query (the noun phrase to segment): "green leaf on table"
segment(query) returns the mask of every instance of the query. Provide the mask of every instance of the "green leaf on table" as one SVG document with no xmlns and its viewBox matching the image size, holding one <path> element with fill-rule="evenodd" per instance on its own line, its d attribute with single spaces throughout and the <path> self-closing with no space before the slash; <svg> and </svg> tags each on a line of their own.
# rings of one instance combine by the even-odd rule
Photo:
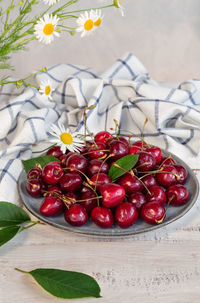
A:
<svg viewBox="0 0 200 303">
<path fill-rule="evenodd" d="M 119 167 L 112 165 L 108 173 L 108 175 L 111 179 L 113 181 L 117 179 L 117 178 L 121 176 L 134 167 L 138 160 L 139 155 L 133 154 L 135 155 L 128 155 L 121 158 L 114 163 L 115 164 Z"/>
<path fill-rule="evenodd" d="M 16 225 L 28 222 L 31 220 L 28 214 L 21 208 L 13 204 L 8 202 L 0 201 L 0 227 L 7 227 Z"/>
<path fill-rule="evenodd" d="M 100 296 L 100 288 L 98 284 L 95 279 L 88 275 L 79 272 L 69 271 L 57 269 L 51 269 L 41 268 L 33 270 L 29 272 L 26 272 L 16 268 L 19 271 L 23 273 L 27 273 L 31 274 L 34 279 L 48 292 L 57 297 L 67 299 L 79 298 L 90 297 L 94 297 L 98 298 L 102 296 Z"/>
<path fill-rule="evenodd" d="M 22 227 L 18 226 L 9 226 L 11 227 L 7 227 L 0 230 L 0 246 L 1 246 L 10 240 L 19 232 Z"/>
<path fill-rule="evenodd" d="M 53 156 L 49 155 L 44 155 L 46 156 L 42 156 L 34 158 L 33 158 L 26 160 L 22 160 L 22 163 L 24 168 L 27 174 L 29 170 L 35 167 L 36 167 L 37 164 L 40 164 L 42 168 L 48 163 L 53 161 L 57 161 L 59 162 L 61 161 L 57 158 Z"/>
</svg>

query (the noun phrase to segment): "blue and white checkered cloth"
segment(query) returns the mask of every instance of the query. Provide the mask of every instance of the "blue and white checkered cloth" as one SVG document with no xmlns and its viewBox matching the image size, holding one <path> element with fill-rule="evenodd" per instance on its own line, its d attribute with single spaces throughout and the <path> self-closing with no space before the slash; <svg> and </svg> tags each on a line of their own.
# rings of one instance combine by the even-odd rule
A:
<svg viewBox="0 0 200 303">
<path fill-rule="evenodd" d="M 98 105 L 88 113 L 87 128 L 94 133 L 105 129 L 109 130 L 114 124 L 113 119 L 118 120 L 121 128 L 131 131 L 140 136 L 146 116 L 149 121 L 145 128 L 144 135 L 145 141 L 158 146 L 177 155 L 185 160 L 189 157 L 199 157 L 200 149 L 200 80 L 194 79 L 181 83 L 175 88 L 171 88 L 152 80 L 147 71 L 137 58 L 131 54 L 127 54 L 119 60 L 109 69 L 100 75 L 87 68 L 80 67 L 69 64 L 63 64 L 51 67 L 46 73 L 39 74 L 37 79 L 39 83 L 43 80 L 50 79 L 56 88 L 53 94 L 53 101 L 45 101 L 37 90 L 33 88 L 26 88 L 20 95 L 13 85 L 5 85 L 0 93 L 0 200 L 14 202 L 18 201 L 17 181 L 22 168 L 21 159 L 27 159 L 32 157 L 32 145 L 44 140 L 48 141 L 48 131 L 52 123 L 59 121 L 74 130 L 83 131 L 82 113 L 84 106 L 94 104 Z"/>
</svg>

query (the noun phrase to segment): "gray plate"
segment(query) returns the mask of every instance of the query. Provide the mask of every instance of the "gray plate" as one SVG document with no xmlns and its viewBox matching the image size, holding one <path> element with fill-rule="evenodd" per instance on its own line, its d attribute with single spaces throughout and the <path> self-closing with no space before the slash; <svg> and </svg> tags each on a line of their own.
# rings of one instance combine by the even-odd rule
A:
<svg viewBox="0 0 200 303">
<path fill-rule="evenodd" d="M 174 155 L 172 156 L 178 163 L 186 168 L 188 172 L 188 176 L 187 183 L 184 185 L 188 188 L 190 195 L 190 199 L 185 205 L 177 207 L 169 206 L 166 217 L 163 223 L 156 225 L 150 225 L 139 219 L 135 224 L 130 227 L 126 229 L 121 229 L 119 226 L 115 225 L 112 228 L 106 229 L 101 228 L 97 226 L 90 220 L 82 227 L 75 227 L 68 224 L 65 220 L 63 214 L 56 217 L 46 217 L 40 214 L 39 210 L 42 202 L 44 198 L 33 198 L 27 194 L 25 186 L 26 180 L 26 175 L 25 170 L 21 172 L 18 182 L 18 186 L 19 192 L 23 202 L 26 207 L 31 213 L 42 221 L 59 228 L 69 231 L 75 232 L 81 234 L 93 235 L 102 236 L 112 237 L 133 235 L 150 231 L 155 230 L 168 224 L 172 223 L 186 214 L 191 208 L 195 203 L 197 199 L 199 191 L 199 184 L 197 179 L 195 175 L 188 165 L 180 159 Z"/>
</svg>

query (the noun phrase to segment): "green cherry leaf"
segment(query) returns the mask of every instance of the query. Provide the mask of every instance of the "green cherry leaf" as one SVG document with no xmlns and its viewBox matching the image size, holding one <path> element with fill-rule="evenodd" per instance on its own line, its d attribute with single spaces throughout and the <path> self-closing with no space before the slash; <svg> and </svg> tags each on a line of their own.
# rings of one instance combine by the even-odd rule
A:
<svg viewBox="0 0 200 303">
<path fill-rule="evenodd" d="M 100 288 L 98 284 L 95 279 L 88 275 L 78 272 L 68 271 L 57 269 L 52 269 L 40 268 L 27 272 L 16 268 L 19 272 L 30 274 L 38 283 L 41 286 L 48 292 L 54 296 L 60 298 L 69 299 L 89 297 L 94 297 L 98 298 L 102 296 L 100 296 Z"/>
<path fill-rule="evenodd" d="M 13 204 L 8 202 L 0 201 L 0 227 L 7 227 L 16 225 L 28 222 L 31 220 L 28 214 L 21 208 Z"/>
<path fill-rule="evenodd" d="M 7 227 L 0 230 L 0 246 L 1 246 L 10 240 L 19 232 L 20 232 L 20 231 L 22 227 L 18 226 L 9 226 L 11 227 Z"/>
<path fill-rule="evenodd" d="M 121 158 L 114 163 L 118 165 L 118 167 L 117 167 L 113 165 L 110 168 L 108 175 L 111 179 L 113 181 L 120 177 L 121 176 L 134 167 L 138 160 L 139 155 L 133 154 L 135 155 L 128 155 Z"/>
<path fill-rule="evenodd" d="M 50 155 L 45 155 L 47 156 L 44 156 L 33 158 L 26 160 L 22 160 L 22 163 L 24 168 L 27 174 L 29 171 L 29 170 L 37 166 L 36 165 L 36 164 L 40 164 L 42 168 L 48 163 L 54 161 L 60 162 L 60 160 L 59 159 L 55 157 Z"/>
</svg>

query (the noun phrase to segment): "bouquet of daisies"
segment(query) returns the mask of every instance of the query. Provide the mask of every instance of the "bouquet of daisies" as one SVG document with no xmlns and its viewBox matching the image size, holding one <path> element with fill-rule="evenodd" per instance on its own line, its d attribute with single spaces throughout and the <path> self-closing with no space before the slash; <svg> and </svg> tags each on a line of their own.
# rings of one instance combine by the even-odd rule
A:
<svg viewBox="0 0 200 303">
<path fill-rule="evenodd" d="M 63 31 L 73 35 L 78 31 L 82 37 L 90 34 L 101 27 L 103 17 L 102 14 L 102 9 L 113 7 L 119 8 L 123 16 L 123 8 L 120 0 L 115 0 L 107 5 L 93 8 L 73 9 L 69 8 L 79 2 L 79 0 L 64 1 L 62 5 L 60 0 L 42 0 L 47 7 L 41 6 L 44 10 L 34 17 L 32 11 L 35 6 L 40 5 L 41 2 L 37 0 L 10 0 L 8 5 L 4 10 L 0 5 L 0 70 L 11 70 L 12 68 L 9 63 L 12 53 L 24 50 L 30 41 L 37 40 L 41 43 L 50 44 L 54 39 L 59 37 Z M 32 85 L 26 81 L 33 75 L 28 77 L 14 81 L 9 81 L 8 75 L 0 76 L 0 87 L 9 83 L 15 83 L 17 87 L 21 87 L 23 85 Z M 42 92 L 47 95 L 50 94 L 50 87 L 42 87 Z M 73 26 L 68 24 L 70 19 L 75 21 Z M 46 68 L 42 68 L 39 72 L 45 72 Z"/>
</svg>

